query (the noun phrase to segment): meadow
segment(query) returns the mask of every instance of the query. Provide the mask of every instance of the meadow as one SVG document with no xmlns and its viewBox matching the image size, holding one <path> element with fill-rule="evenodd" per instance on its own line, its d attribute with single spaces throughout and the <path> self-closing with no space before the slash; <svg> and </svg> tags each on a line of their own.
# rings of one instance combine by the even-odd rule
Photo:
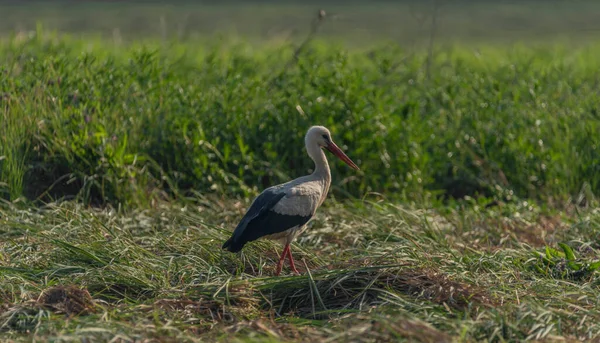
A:
<svg viewBox="0 0 600 343">
<path fill-rule="evenodd" d="M 394 44 L 392 38 L 349 48 L 322 31 L 306 39 L 257 39 L 147 35 L 143 38 L 68 34 L 42 27 L 3 35 L 0 45 L 0 339 L 11 342 L 207 342 L 353 342 L 598 341 L 600 337 L 600 213 L 595 195 L 600 193 L 599 46 L 588 41 L 545 41 L 541 44 L 463 41 L 429 46 L 426 33 L 421 44 Z M 314 124 L 327 125 L 339 146 L 362 168 L 358 173 L 331 157 L 333 180 L 329 198 L 292 249 L 302 275 L 294 277 L 285 266 L 281 277 L 272 276 L 281 246 L 268 240 L 251 243 L 238 255 L 219 249 L 256 194 L 264 188 L 311 172 L 312 164 L 302 145 L 305 131 Z M 459 37 L 461 30 L 439 30 L 444 35 Z"/>
</svg>

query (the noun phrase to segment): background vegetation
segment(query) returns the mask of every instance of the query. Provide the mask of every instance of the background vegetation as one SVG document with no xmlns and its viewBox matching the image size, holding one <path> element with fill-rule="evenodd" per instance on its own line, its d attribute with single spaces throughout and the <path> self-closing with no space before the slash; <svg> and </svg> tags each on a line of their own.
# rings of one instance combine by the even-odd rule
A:
<svg viewBox="0 0 600 343">
<path fill-rule="evenodd" d="M 543 42 L 554 41 L 583 42 L 595 39 L 600 26 L 597 18 L 600 6 L 595 0 L 542 0 L 505 1 L 491 0 L 429 0 L 425 1 L 407 0 L 344 1 L 334 0 L 315 1 L 283 0 L 279 1 L 267 0 L 240 1 L 236 0 L 210 1 L 203 0 L 143 1 L 65 1 L 1 0 L 0 5 L 0 31 L 5 32 L 34 30 L 39 21 L 48 29 L 86 35 L 101 35 L 107 38 L 126 41 L 151 37 L 161 38 L 172 37 L 182 40 L 206 39 L 207 35 L 237 36 L 257 43 L 267 39 L 272 42 L 286 42 L 304 39 L 310 23 L 319 9 L 323 7 L 329 14 L 327 24 L 320 29 L 320 37 L 328 38 L 352 47 L 363 46 L 371 42 L 392 41 L 409 47 L 426 45 L 431 34 L 431 17 L 436 13 L 438 44 L 457 42 Z"/>
<path fill-rule="evenodd" d="M 436 1 L 345 5 L 273 4 L 119 3 L 1 3 L 0 91 L 0 336 L 10 340 L 35 341 L 99 340 L 220 341 L 231 335 L 242 341 L 404 340 L 429 342 L 460 341 L 587 340 L 599 338 L 598 219 L 595 196 L 600 190 L 598 45 L 593 42 L 599 6 L 593 2 L 526 2 L 518 4 Z M 314 123 L 328 126 L 337 142 L 361 168 L 358 173 L 333 160 L 333 185 L 330 198 L 293 249 L 305 275 L 271 279 L 278 244 L 270 242 L 251 243 L 239 256 L 218 249 L 251 200 L 262 188 L 311 172 L 312 165 L 303 148 L 303 135 Z M 326 8 L 327 16 L 318 20 L 318 6 Z"/>
</svg>

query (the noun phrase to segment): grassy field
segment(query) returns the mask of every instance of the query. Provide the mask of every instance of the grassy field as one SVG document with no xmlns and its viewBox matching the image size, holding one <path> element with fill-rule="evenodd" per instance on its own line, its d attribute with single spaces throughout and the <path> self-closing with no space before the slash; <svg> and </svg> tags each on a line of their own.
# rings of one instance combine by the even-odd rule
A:
<svg viewBox="0 0 600 343">
<path fill-rule="evenodd" d="M 181 42 L 170 39 L 150 39 L 127 42 L 112 39 L 71 37 L 42 30 L 17 33 L 0 41 L 0 336 L 3 341 L 224 342 L 234 338 L 239 342 L 407 341 L 430 342 L 600 340 L 599 216 L 595 195 L 600 193 L 598 45 L 454 45 L 425 50 L 382 44 L 350 51 L 327 41 L 312 40 L 293 59 L 298 43 L 258 43 L 215 39 Z M 312 171 L 302 144 L 305 131 L 315 123 L 328 126 L 339 144 L 362 169 L 357 173 L 332 159 L 333 184 L 328 201 L 293 248 L 302 276 L 272 277 L 281 247 L 268 241 L 249 244 L 241 255 L 219 250 L 255 194 L 265 187 Z"/>
<path fill-rule="evenodd" d="M 376 201 L 329 205 L 319 213 L 310 230 L 293 246 L 302 276 L 272 276 L 280 247 L 268 241 L 249 245 L 241 257 L 218 249 L 248 203 L 228 201 L 199 201 L 196 205 L 178 206 L 164 205 L 151 210 L 138 209 L 125 213 L 115 210 L 94 211 L 69 202 L 33 210 L 3 209 L 0 213 L 2 242 L 0 246 L 0 328 L 3 341 L 38 341 L 202 342 L 211 341 L 268 342 L 310 342 L 333 341 L 374 342 L 397 341 L 427 342 L 520 341 L 597 340 L 600 335 L 599 284 L 596 274 L 600 217 L 597 211 L 585 211 L 582 217 L 545 213 L 527 204 L 484 210 L 465 207 L 442 210 L 422 209 Z M 576 259 L 566 261 L 560 242 L 571 246 Z"/>
</svg>

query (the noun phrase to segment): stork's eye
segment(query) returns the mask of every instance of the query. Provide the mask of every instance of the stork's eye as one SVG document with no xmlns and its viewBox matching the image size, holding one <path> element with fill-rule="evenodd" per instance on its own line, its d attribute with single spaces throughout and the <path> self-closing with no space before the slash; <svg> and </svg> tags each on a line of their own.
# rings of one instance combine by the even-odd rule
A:
<svg viewBox="0 0 600 343">
<path fill-rule="evenodd" d="M 325 134 L 323 134 L 322 136 L 327 142 L 329 140 L 328 136 Z"/>
</svg>

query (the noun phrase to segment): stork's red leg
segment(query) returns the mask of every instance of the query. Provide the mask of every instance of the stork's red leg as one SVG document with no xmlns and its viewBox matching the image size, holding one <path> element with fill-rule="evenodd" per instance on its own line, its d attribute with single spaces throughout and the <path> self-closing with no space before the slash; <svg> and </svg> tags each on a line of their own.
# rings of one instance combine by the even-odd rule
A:
<svg viewBox="0 0 600 343">
<path fill-rule="evenodd" d="M 282 253 L 279 261 L 277 267 L 275 274 L 277 276 L 279 276 L 280 273 L 286 256 L 290 249 L 289 244 L 286 244 Z"/>
<path fill-rule="evenodd" d="M 291 252 L 291 249 L 288 244 L 287 254 L 290 264 L 290 266 L 293 272 L 297 273 L 295 274 L 300 274 L 296 268 L 294 262 Z"/>
</svg>

